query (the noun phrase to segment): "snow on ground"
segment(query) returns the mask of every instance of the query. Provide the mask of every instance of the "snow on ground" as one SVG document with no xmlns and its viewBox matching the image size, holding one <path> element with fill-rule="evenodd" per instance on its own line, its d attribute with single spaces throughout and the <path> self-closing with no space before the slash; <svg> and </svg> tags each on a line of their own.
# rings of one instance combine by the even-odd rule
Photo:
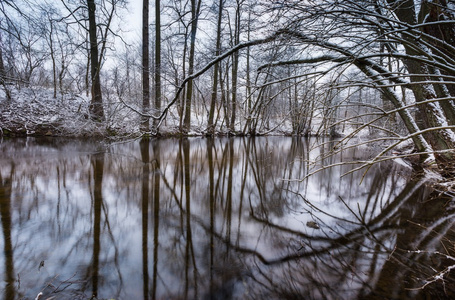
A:
<svg viewBox="0 0 455 300">
<path fill-rule="evenodd" d="M 132 137 L 140 135 L 141 116 L 126 106 L 120 101 L 105 98 L 105 122 L 101 123 L 92 121 L 89 117 L 89 111 L 90 97 L 83 94 L 68 93 L 63 95 L 59 94 L 54 98 L 52 89 L 36 88 L 23 88 L 17 89 L 11 89 L 12 101 L 7 100 L 4 90 L 0 89 L 0 136 L 4 135 L 19 136 L 29 135 L 52 136 L 83 137 Z M 177 132 L 178 119 L 170 113 L 164 125 L 168 133 Z"/>
<path fill-rule="evenodd" d="M 103 100 L 105 104 L 105 122 L 101 124 L 93 121 L 89 117 L 89 108 L 90 98 L 82 94 L 67 93 L 63 95 L 59 93 L 55 99 L 53 95 L 53 90 L 35 87 L 31 88 L 23 87 L 19 89 L 11 88 L 12 101 L 7 101 L 4 90 L 0 88 L 0 135 L 14 135 L 18 136 L 29 135 L 84 137 L 90 136 L 119 137 L 139 136 L 141 117 L 135 110 L 141 111 L 136 104 L 129 107 L 120 101 L 106 97 Z M 171 108 L 160 128 L 160 133 L 164 135 L 173 135 L 179 133 L 180 119 L 175 108 Z M 205 112 L 200 110 L 196 114 L 193 110 L 191 120 L 191 128 L 187 135 L 204 135 L 206 129 L 207 117 Z M 292 130 L 290 124 L 277 120 L 279 127 L 271 123 L 271 128 L 276 128 L 267 132 L 269 134 L 289 134 Z M 226 129 L 219 129 L 223 122 L 219 119 L 217 129 L 220 134 L 226 133 Z M 236 130 L 242 130 L 244 124 L 237 123 Z"/>
<path fill-rule="evenodd" d="M 64 94 L 58 93 L 56 98 L 53 97 L 53 90 L 36 87 L 29 88 L 25 87 L 19 88 L 11 88 L 12 101 L 7 100 L 4 90 L 0 88 L 0 135 L 36 135 L 82 137 L 96 137 L 96 136 L 117 138 L 136 137 L 141 135 L 140 127 L 141 117 L 137 112 L 141 110 L 137 100 L 129 100 L 137 104 L 125 103 L 109 94 L 103 98 L 105 105 L 105 122 L 101 123 L 92 121 L 89 117 L 89 111 L 90 97 L 84 94 L 68 93 Z M 292 125 L 288 116 L 283 115 L 278 117 L 270 117 L 269 121 L 261 123 L 264 127 L 258 128 L 258 134 L 275 135 L 292 135 Z M 338 126 L 341 131 L 336 133 L 346 137 L 345 145 L 360 144 L 374 136 L 368 127 L 358 130 L 348 124 L 343 126 Z M 200 136 L 205 134 L 207 126 L 207 116 L 206 107 L 192 110 L 191 125 L 188 135 Z M 180 120 L 176 107 L 172 107 L 160 127 L 159 132 L 163 135 L 179 135 Z M 312 121 L 311 134 L 323 134 L 327 132 L 321 130 L 324 121 L 316 115 Z M 228 130 L 223 121 L 222 110 L 220 110 L 216 130 L 218 134 L 227 134 Z M 240 112 L 236 126 L 236 130 L 243 131 L 247 117 Z M 355 137 L 349 137 L 350 133 L 355 132 Z M 384 147 L 385 140 L 381 140 L 381 147 Z"/>
<path fill-rule="evenodd" d="M 106 130 L 88 118 L 88 111 L 89 99 L 83 96 L 74 94 L 58 95 L 56 99 L 53 98 L 53 93 L 51 90 L 41 89 L 21 88 L 21 89 L 11 89 L 12 101 L 7 101 L 3 90 L 0 95 L 0 127 L 3 135 L 37 135 L 60 136 L 84 136 L 102 134 Z"/>
</svg>

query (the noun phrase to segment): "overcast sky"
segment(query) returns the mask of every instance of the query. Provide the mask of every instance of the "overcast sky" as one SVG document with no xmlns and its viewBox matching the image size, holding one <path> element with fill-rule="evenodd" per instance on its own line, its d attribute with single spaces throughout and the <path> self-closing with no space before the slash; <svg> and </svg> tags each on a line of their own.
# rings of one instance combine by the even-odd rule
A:
<svg viewBox="0 0 455 300">
<path fill-rule="evenodd" d="M 127 6 L 128 10 L 124 16 L 122 16 L 124 20 L 122 22 L 126 23 L 121 26 L 123 30 L 129 32 L 129 34 L 126 34 L 126 40 L 130 42 L 133 41 L 137 41 L 141 40 L 142 20 L 142 6 L 143 0 L 128 0 L 128 4 Z M 155 14 L 154 10 L 155 4 L 155 0 L 149 0 L 149 23 L 154 25 L 155 19 Z M 152 28 L 149 30 L 153 30 Z"/>
<path fill-rule="evenodd" d="M 124 16 L 124 21 L 126 22 L 125 26 L 129 32 L 130 30 L 132 35 L 136 35 L 132 38 L 136 37 L 140 37 L 141 35 L 142 17 L 142 0 L 129 0 L 128 3 L 128 15 Z M 150 14 L 149 19 L 151 22 L 153 16 L 154 15 Z"/>
</svg>

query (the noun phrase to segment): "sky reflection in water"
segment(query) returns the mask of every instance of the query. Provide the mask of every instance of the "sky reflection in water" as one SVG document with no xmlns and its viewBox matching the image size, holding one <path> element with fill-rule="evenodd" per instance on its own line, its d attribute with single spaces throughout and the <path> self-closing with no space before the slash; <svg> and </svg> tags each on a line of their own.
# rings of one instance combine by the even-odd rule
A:
<svg viewBox="0 0 455 300">
<path fill-rule="evenodd" d="M 454 291 L 454 283 L 449 275 L 428 285 L 437 273 L 455 262 L 435 250 L 453 256 L 453 215 L 450 199 L 432 197 L 423 180 L 416 177 L 410 180 L 409 171 L 392 164 L 382 164 L 371 169 L 360 184 L 363 173 L 359 172 L 340 178 L 352 165 L 330 168 L 310 176 L 308 180 L 299 180 L 320 165 L 361 158 L 366 154 L 365 149 L 353 149 L 318 161 L 332 145 L 328 143 L 325 149 L 313 147 L 317 140 L 283 137 L 264 138 L 172 139 L 127 142 L 108 146 L 94 141 L 47 139 L 2 140 L 0 164 L 0 201 L 2 236 L 0 240 L 1 293 L 4 299 L 34 299 L 41 291 L 45 297 L 55 296 L 59 299 L 88 299 L 94 295 L 97 299 L 392 299 L 450 298 Z"/>
</svg>

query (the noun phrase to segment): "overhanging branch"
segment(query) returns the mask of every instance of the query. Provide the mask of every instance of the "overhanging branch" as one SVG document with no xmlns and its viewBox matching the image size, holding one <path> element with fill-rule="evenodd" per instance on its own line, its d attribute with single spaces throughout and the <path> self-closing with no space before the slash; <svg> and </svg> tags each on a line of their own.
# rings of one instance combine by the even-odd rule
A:
<svg viewBox="0 0 455 300">
<path fill-rule="evenodd" d="M 284 32 L 280 30 L 269 36 L 262 39 L 258 39 L 245 42 L 239 44 L 213 59 L 202 68 L 198 71 L 191 74 L 185 78 L 179 86 L 176 92 L 174 97 L 168 105 L 167 105 L 159 116 L 150 116 L 154 119 L 159 121 L 157 128 L 159 128 L 163 121 L 169 110 L 175 103 L 178 99 L 185 86 L 189 81 L 194 79 L 200 76 L 210 69 L 214 65 L 219 62 L 244 48 L 262 44 L 268 43 L 276 39 L 284 33 Z"/>
</svg>

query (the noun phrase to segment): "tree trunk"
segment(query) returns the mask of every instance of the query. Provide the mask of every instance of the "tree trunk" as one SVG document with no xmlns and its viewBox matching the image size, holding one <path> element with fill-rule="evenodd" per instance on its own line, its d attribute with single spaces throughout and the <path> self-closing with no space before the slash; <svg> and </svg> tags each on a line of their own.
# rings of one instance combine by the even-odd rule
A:
<svg viewBox="0 0 455 300">
<path fill-rule="evenodd" d="M 149 0 L 143 0 L 142 22 L 142 110 L 144 115 L 142 116 L 141 131 L 146 132 L 150 131 L 149 124 L 149 119 L 146 115 L 149 113 L 150 105 L 150 76 L 149 53 Z"/>
<path fill-rule="evenodd" d="M 6 83 L 6 72 L 4 64 L 3 57 L 2 47 L 0 45 L 0 83 L 3 87 L 5 92 L 7 101 L 11 101 L 12 100 L 11 93 Z"/>
<path fill-rule="evenodd" d="M 425 37 L 425 41 L 434 46 L 441 53 L 435 53 L 439 56 L 446 56 L 448 59 L 453 61 L 453 54 L 455 46 L 455 28 L 454 23 L 444 22 L 448 20 L 454 21 L 454 17 L 453 12 L 449 9 L 445 0 L 441 0 L 429 1 L 425 0 L 422 3 L 419 15 L 419 23 L 431 23 L 422 27 L 423 32 L 434 38 Z M 451 83 L 447 84 L 442 77 L 439 77 L 440 84 L 433 84 L 436 93 L 439 98 L 449 98 L 455 95 L 455 84 Z M 450 125 L 455 125 L 455 108 L 453 99 L 446 101 L 441 101 L 440 104 L 443 110 L 447 120 Z M 455 76 L 455 72 L 449 72 L 445 70 L 440 70 L 436 68 L 432 68 L 431 72 L 437 75 L 441 75 Z"/>
<path fill-rule="evenodd" d="M 50 27 L 49 38 L 50 55 L 52 63 L 53 87 L 53 98 L 56 99 L 57 93 L 57 75 L 56 64 L 54 47 L 53 42 L 53 32 L 54 26 L 52 20 L 48 17 Z"/>
<path fill-rule="evenodd" d="M 437 98 L 433 91 L 433 86 L 428 81 L 427 75 L 431 75 L 431 68 L 418 61 L 411 58 L 403 60 L 409 72 L 414 75 L 410 77 L 412 84 L 411 89 L 413 92 L 417 103 Z M 438 103 L 417 104 L 419 125 L 420 129 L 427 129 L 446 125 L 443 120 L 447 120 L 442 111 Z M 451 130 L 446 129 L 434 130 L 424 135 L 435 151 L 442 151 L 455 148 L 455 136 Z M 400 21 L 410 25 L 417 25 L 416 10 L 415 5 L 413 0 L 405 0 L 396 8 L 395 12 Z M 415 36 L 419 33 L 410 31 L 409 34 L 403 34 L 402 37 L 407 42 L 403 44 L 407 55 L 412 57 L 430 54 L 426 46 L 415 40 Z M 435 157 L 442 162 L 453 160 L 455 154 L 448 152 L 443 152 Z M 395 1 L 389 0 L 389 4 L 395 5 Z M 448 111 L 446 112 L 450 115 L 454 112 Z"/>
<path fill-rule="evenodd" d="M 60 71 L 58 75 L 58 80 L 60 92 L 62 96 L 62 102 L 63 100 L 63 81 L 67 67 L 65 63 L 65 57 L 62 52 L 61 63 Z"/>
<path fill-rule="evenodd" d="M 213 135 L 215 131 L 213 120 L 214 120 L 215 109 L 217 97 L 218 87 L 219 63 L 214 64 L 213 77 L 213 81 L 211 99 L 209 114 L 208 121 L 207 132 L 209 135 Z M 224 0 L 219 0 L 217 26 L 216 47 L 215 52 L 215 56 L 219 56 L 221 49 L 221 29 L 222 15 Z"/>
<path fill-rule="evenodd" d="M 246 87 L 247 107 L 247 115 L 249 116 L 251 112 L 252 103 L 251 98 L 252 100 L 251 89 L 250 68 L 250 47 L 247 47 L 246 52 Z M 250 41 L 251 33 L 251 7 L 249 7 L 248 10 L 247 34 L 247 40 Z"/>
<path fill-rule="evenodd" d="M 92 97 L 89 109 L 92 119 L 99 122 L 104 121 L 104 115 L 102 95 L 101 91 L 100 76 L 100 65 L 98 59 L 98 52 L 97 31 L 96 16 L 95 11 L 96 9 L 95 0 L 87 0 L 88 7 L 89 21 L 90 54 L 91 72 L 91 91 Z"/>
<path fill-rule="evenodd" d="M 89 38 L 87 34 L 86 38 L 87 42 L 86 43 L 87 55 L 87 59 L 85 73 L 85 86 L 86 96 L 88 97 L 90 93 L 90 66 L 91 56 Z"/>
<path fill-rule="evenodd" d="M 231 112 L 230 131 L 235 132 L 236 111 L 237 109 L 237 91 L 238 75 L 239 55 L 238 51 L 233 54 L 232 76 L 232 87 Z M 240 41 L 240 13 L 241 5 L 240 0 L 236 0 L 237 4 L 235 16 L 234 38 L 233 45 L 234 47 L 237 46 Z"/>
<path fill-rule="evenodd" d="M 191 21 L 190 44 L 190 50 L 188 59 L 189 61 L 188 75 L 192 75 L 194 71 L 195 49 L 197 27 L 198 25 L 198 18 L 201 1 L 191 0 L 191 15 L 192 21 Z M 189 132 L 191 124 L 191 111 L 193 91 L 193 79 L 190 79 L 187 84 L 186 94 L 185 101 L 185 111 L 183 131 L 186 133 Z"/>
<path fill-rule="evenodd" d="M 156 113 L 160 114 L 161 108 L 161 32 L 160 9 L 160 0 L 155 0 L 155 60 L 154 79 L 155 105 L 155 109 Z M 153 123 L 155 131 L 158 132 L 157 124 L 158 126 L 158 120 L 154 120 L 154 123 Z"/>
</svg>

